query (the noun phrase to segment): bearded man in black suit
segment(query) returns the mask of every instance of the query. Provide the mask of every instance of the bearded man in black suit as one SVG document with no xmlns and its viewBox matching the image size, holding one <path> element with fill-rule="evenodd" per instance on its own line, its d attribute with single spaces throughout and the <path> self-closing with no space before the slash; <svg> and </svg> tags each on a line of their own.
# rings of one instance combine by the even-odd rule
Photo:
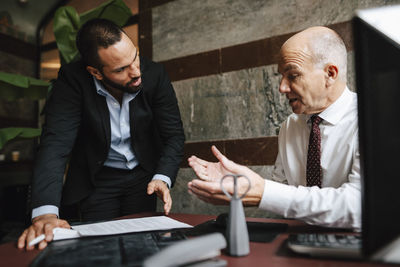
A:
<svg viewBox="0 0 400 267">
<path fill-rule="evenodd" d="M 94 19 L 84 24 L 78 32 L 76 43 L 82 59 L 62 67 L 45 107 L 46 117 L 34 171 L 32 186 L 32 225 L 23 232 L 18 241 L 18 248 L 34 249 L 28 243 L 41 234 L 45 234 L 45 239 L 39 243 L 38 248 L 43 250 L 53 238 L 52 230 L 56 227 L 69 227 L 68 221 L 59 219 L 58 209 L 62 205 L 79 204 L 79 213 L 83 221 L 105 220 L 129 214 L 146 211 L 156 211 L 156 194 L 164 203 L 164 211 L 167 215 L 171 208 L 172 202 L 169 189 L 174 183 L 183 155 L 184 135 L 180 114 L 175 93 L 167 74 L 162 66 L 139 56 L 138 50 L 123 30 L 110 21 L 102 19 Z M 68 168 L 65 182 L 63 178 L 68 161 Z"/>
</svg>

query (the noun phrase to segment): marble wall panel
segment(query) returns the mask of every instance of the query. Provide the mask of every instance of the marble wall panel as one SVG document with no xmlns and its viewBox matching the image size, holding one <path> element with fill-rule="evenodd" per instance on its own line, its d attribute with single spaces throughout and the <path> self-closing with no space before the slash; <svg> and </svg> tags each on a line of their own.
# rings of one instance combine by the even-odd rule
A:
<svg viewBox="0 0 400 267">
<path fill-rule="evenodd" d="M 154 8 L 152 12 L 152 20 L 153 30 L 152 34 L 153 46 L 153 59 L 157 61 L 165 60 L 234 45 L 301 30 L 314 25 L 327 25 L 350 20 L 356 9 L 395 4 L 400 4 L 400 0 L 335 0 L 331 1 L 323 0 L 204 0 L 200 1 L 186 0 L 176 0 Z"/>
<path fill-rule="evenodd" d="M 238 71 L 175 82 L 173 83 L 178 99 L 187 140 L 194 141 L 265 136 L 276 135 L 280 124 L 291 111 L 285 97 L 278 92 L 279 75 L 277 71 L 276 65 L 262 67 Z"/>
</svg>

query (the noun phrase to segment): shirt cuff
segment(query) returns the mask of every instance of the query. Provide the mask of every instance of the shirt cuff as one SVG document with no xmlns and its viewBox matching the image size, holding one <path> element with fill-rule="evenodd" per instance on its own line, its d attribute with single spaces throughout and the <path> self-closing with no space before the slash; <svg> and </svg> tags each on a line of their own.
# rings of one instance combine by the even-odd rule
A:
<svg viewBox="0 0 400 267">
<path fill-rule="evenodd" d="M 57 206 L 49 205 L 44 205 L 37 208 L 34 208 L 32 211 L 32 219 L 34 219 L 36 217 L 46 214 L 56 214 L 58 218 L 59 216 L 59 210 Z"/>
<path fill-rule="evenodd" d="M 155 174 L 152 179 L 153 180 L 161 180 L 167 183 L 169 189 L 170 187 L 171 189 L 171 180 L 168 176 L 160 174 Z"/>
<path fill-rule="evenodd" d="M 295 188 L 291 186 L 281 183 L 269 180 L 265 180 L 264 192 L 261 200 L 259 206 L 260 209 L 267 210 L 285 216 L 289 207 L 290 207 L 292 201 Z"/>
</svg>

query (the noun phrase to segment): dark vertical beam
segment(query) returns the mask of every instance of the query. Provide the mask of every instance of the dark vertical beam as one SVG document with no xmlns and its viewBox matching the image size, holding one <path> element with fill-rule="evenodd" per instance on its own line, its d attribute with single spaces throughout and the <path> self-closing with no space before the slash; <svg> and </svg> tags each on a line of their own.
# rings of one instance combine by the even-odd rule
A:
<svg viewBox="0 0 400 267">
<path fill-rule="evenodd" d="M 40 78 L 40 66 L 41 52 L 42 40 L 44 29 L 44 28 L 49 22 L 53 17 L 55 12 L 59 7 L 64 5 L 68 3 L 69 0 L 58 0 L 49 10 L 41 20 L 36 30 L 36 44 L 38 49 L 37 49 L 36 53 L 37 61 L 35 74 L 36 78 Z"/>
<path fill-rule="evenodd" d="M 152 59 L 153 52 L 152 33 L 152 12 L 151 7 L 148 6 L 148 2 L 145 0 L 139 0 L 139 46 L 140 54 L 150 59 Z"/>
</svg>

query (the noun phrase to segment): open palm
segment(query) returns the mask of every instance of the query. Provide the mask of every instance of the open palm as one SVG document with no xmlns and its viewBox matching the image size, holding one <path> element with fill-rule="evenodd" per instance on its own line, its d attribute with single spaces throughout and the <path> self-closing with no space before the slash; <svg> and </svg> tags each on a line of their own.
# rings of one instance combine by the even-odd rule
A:
<svg viewBox="0 0 400 267">
<path fill-rule="evenodd" d="M 264 179 L 256 173 L 250 169 L 234 162 L 225 157 L 214 145 L 211 150 L 219 162 L 209 162 L 193 156 L 188 159 L 189 164 L 195 172 L 199 179 L 195 179 L 188 183 L 188 190 L 202 200 L 206 202 L 218 205 L 225 204 L 229 204 L 230 200 L 221 190 L 220 180 L 227 174 L 234 174 L 248 177 L 249 181 L 243 177 L 238 179 L 238 191 L 239 195 L 243 195 L 248 189 L 250 181 L 250 189 L 242 200 L 245 206 L 257 206 L 261 199 L 264 189 Z M 224 181 L 224 187 L 231 195 L 233 192 L 233 179 L 228 179 Z"/>
<path fill-rule="evenodd" d="M 198 177 L 203 180 L 208 181 L 218 181 L 224 176 L 228 174 L 237 173 L 237 169 L 241 166 L 229 160 L 214 146 L 212 148 L 213 153 L 219 161 L 217 162 L 209 162 L 196 157 L 197 156 L 191 156 L 188 160 L 190 166 L 195 172 Z"/>
</svg>

